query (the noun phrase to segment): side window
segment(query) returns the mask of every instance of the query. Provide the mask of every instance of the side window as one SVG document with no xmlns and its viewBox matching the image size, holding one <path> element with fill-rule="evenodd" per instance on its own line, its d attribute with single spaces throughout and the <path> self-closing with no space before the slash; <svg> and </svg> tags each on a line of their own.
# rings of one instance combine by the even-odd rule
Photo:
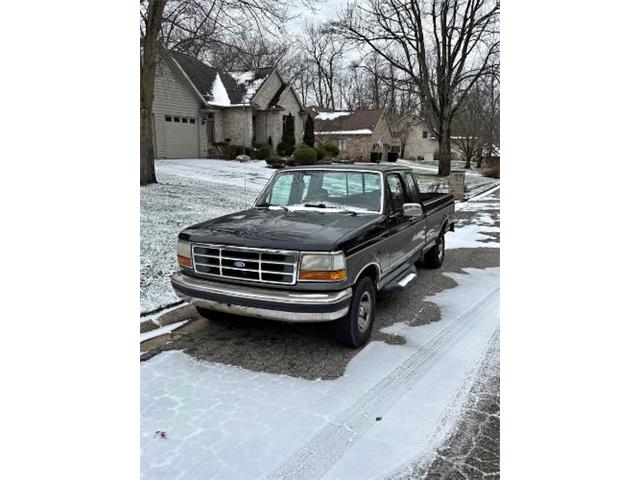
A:
<svg viewBox="0 0 640 480">
<path fill-rule="evenodd" d="M 415 178 L 408 172 L 403 173 L 405 184 L 407 188 L 408 199 L 410 202 L 419 203 L 419 191 L 417 187 L 415 182 Z"/>
<path fill-rule="evenodd" d="M 393 215 L 402 214 L 402 208 L 404 203 L 406 203 L 406 195 L 399 174 L 392 173 L 387 176 L 387 184 L 389 188 L 390 196 L 390 203 Z"/>
</svg>

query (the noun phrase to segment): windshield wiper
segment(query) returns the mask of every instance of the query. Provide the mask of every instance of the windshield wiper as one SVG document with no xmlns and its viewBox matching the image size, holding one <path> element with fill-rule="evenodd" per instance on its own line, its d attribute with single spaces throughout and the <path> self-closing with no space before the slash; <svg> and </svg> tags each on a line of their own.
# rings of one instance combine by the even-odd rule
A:
<svg viewBox="0 0 640 480">
<path fill-rule="evenodd" d="M 271 204 L 267 202 L 263 202 L 261 203 L 256 205 L 257 208 L 267 208 L 272 207 L 281 208 L 285 210 L 285 211 L 289 211 L 289 209 L 285 206 L 281 205 L 277 205 Z"/>
<path fill-rule="evenodd" d="M 306 203 L 308 204 L 304 204 L 304 207 L 314 208 L 331 208 L 338 209 L 353 215 L 356 215 L 358 212 L 339 206 L 336 206 L 332 205 L 329 207 L 325 204 L 324 203 L 312 204 Z"/>
</svg>

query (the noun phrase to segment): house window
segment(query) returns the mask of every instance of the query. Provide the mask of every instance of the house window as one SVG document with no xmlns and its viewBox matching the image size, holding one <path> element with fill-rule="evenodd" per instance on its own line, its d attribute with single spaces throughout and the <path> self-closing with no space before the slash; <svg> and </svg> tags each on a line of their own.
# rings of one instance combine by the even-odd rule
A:
<svg viewBox="0 0 640 480">
<path fill-rule="evenodd" d="M 347 148 L 347 140 L 345 139 L 338 139 L 337 141 L 337 145 L 341 152 L 345 151 Z"/>
<path fill-rule="evenodd" d="M 189 118 L 189 123 L 194 124 L 195 124 L 195 119 L 191 118 L 190 120 Z"/>
<path fill-rule="evenodd" d="M 422 138 L 428 138 L 429 136 L 429 132 L 427 131 L 423 131 L 422 134 Z"/>
<path fill-rule="evenodd" d="M 175 116 L 174 118 L 173 116 L 173 121 L 177 123 L 181 122 L 180 121 L 180 117 Z"/>
<path fill-rule="evenodd" d="M 396 153 L 400 153 L 400 146 L 398 145 L 392 145 L 390 148 L 390 152 Z"/>
<path fill-rule="evenodd" d="M 172 117 L 170 116 L 165 116 L 165 121 L 170 122 L 172 121 Z"/>
<path fill-rule="evenodd" d="M 182 123 L 188 123 L 188 119 L 184 117 L 182 117 Z"/>
</svg>

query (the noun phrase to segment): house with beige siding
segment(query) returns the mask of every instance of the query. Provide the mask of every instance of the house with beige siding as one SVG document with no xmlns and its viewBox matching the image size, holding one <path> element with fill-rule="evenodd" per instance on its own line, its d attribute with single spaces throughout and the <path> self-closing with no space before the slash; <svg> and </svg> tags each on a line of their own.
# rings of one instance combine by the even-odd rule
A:
<svg viewBox="0 0 640 480">
<path fill-rule="evenodd" d="M 437 154 L 438 148 L 438 141 L 434 133 L 423 119 L 417 115 L 409 113 L 392 122 L 393 142 L 399 146 L 400 158 L 411 160 L 423 160 L 432 161 Z M 457 160 L 461 160 L 463 156 L 462 152 L 455 141 L 456 137 L 452 137 L 451 150 L 452 159 Z"/>
<path fill-rule="evenodd" d="M 302 143 L 304 123 L 307 114 L 302 103 L 292 86 L 286 82 L 275 67 L 246 71 L 219 71 L 193 57 L 174 52 L 163 52 L 156 75 L 153 109 L 153 133 L 156 158 L 193 158 L 206 157 L 208 147 L 224 142 L 249 147 L 255 144 L 271 144 L 275 148 L 282 139 L 284 117 L 290 114 L 294 117 L 296 143 Z"/>
<path fill-rule="evenodd" d="M 311 108 L 311 114 L 314 119 L 314 131 L 317 144 L 336 144 L 340 149 L 342 159 L 357 161 L 369 161 L 371 157 L 371 152 L 377 151 L 386 154 L 392 147 L 392 134 L 385 113 L 384 109 L 370 110 L 338 111 L 329 111 L 316 108 Z"/>
<path fill-rule="evenodd" d="M 409 160 L 433 160 L 435 154 L 438 148 L 438 143 L 435 137 L 425 121 L 415 114 L 405 114 L 392 123 L 392 129 L 394 137 L 394 142 L 399 145 L 400 157 Z"/>
</svg>

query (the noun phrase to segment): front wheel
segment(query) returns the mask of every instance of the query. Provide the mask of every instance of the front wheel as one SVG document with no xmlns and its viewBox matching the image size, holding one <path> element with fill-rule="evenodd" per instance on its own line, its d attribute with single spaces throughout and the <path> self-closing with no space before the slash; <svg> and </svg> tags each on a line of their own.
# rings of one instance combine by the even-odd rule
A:
<svg viewBox="0 0 640 480">
<path fill-rule="evenodd" d="M 342 343 L 353 348 L 357 348 L 367 343 L 370 337 L 375 317 L 376 289 L 370 277 L 364 277 L 359 280 L 354 289 L 349 312 L 342 318 L 333 322 L 334 332 L 338 340 Z"/>
<path fill-rule="evenodd" d="M 427 268 L 436 269 L 442 266 L 445 256 L 445 233 L 442 231 L 436 240 L 436 244 L 424 255 L 423 262 Z"/>
</svg>

